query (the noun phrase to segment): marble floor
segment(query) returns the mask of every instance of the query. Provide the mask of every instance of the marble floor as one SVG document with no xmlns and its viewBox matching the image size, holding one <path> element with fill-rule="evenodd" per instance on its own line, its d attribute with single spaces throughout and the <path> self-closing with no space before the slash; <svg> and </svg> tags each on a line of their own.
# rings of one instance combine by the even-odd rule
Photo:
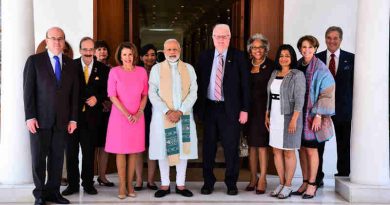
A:
<svg viewBox="0 0 390 205">
<path fill-rule="evenodd" d="M 262 204 L 303 204 L 307 205 L 312 204 L 350 204 L 334 191 L 334 181 L 333 177 L 324 180 L 325 186 L 317 191 L 317 195 L 314 199 L 304 200 L 297 196 L 293 196 L 287 199 L 281 200 L 268 196 L 272 189 L 278 185 L 278 179 L 274 176 L 267 176 L 268 184 L 266 195 L 257 195 L 253 192 L 247 192 L 243 190 L 247 184 L 246 182 L 238 182 L 239 194 L 235 196 L 226 195 L 226 190 L 225 186 L 222 182 L 218 182 L 212 195 L 200 195 L 201 182 L 188 182 L 187 187 L 194 192 L 194 197 L 188 198 L 183 197 L 174 193 L 174 184 L 171 185 L 171 194 L 163 198 L 158 199 L 154 197 L 154 191 L 144 189 L 144 190 L 137 192 L 137 198 L 131 198 L 129 197 L 123 200 L 116 198 L 117 194 L 117 186 L 110 188 L 97 185 L 98 195 L 91 196 L 83 193 L 82 188 L 80 193 L 66 197 L 74 204 L 97 204 L 101 205 L 106 204 L 124 204 L 147 205 L 151 204 L 170 205 L 175 204 L 200 205 L 223 205 Z M 25 185 L 0 185 L 0 204 L 32 204 L 34 200 L 31 194 L 33 187 L 32 183 Z M 302 180 L 301 178 L 294 178 L 293 183 L 294 189 L 298 188 Z M 118 180 L 116 174 L 111 174 L 108 178 L 117 184 Z M 61 187 L 62 191 L 66 187 Z"/>
</svg>

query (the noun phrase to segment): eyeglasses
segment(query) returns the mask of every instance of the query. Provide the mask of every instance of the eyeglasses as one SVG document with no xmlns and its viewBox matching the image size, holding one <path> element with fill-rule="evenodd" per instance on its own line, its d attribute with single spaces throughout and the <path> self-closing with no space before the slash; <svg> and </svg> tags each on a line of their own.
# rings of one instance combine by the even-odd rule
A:
<svg viewBox="0 0 390 205">
<path fill-rule="evenodd" d="M 213 35 L 213 38 L 219 40 L 226 40 L 230 38 L 230 35 Z"/>
<path fill-rule="evenodd" d="M 252 50 L 259 50 L 264 49 L 267 47 L 265 46 L 260 46 L 258 47 L 251 47 Z"/>
<path fill-rule="evenodd" d="M 81 48 L 82 51 L 86 52 L 90 51 L 94 51 L 94 48 L 88 48 L 90 49 L 86 48 Z"/>
<path fill-rule="evenodd" d="M 54 41 L 56 41 L 61 42 L 65 40 L 65 38 L 63 37 L 57 37 L 59 38 L 53 37 L 48 37 L 47 39 Z"/>
</svg>

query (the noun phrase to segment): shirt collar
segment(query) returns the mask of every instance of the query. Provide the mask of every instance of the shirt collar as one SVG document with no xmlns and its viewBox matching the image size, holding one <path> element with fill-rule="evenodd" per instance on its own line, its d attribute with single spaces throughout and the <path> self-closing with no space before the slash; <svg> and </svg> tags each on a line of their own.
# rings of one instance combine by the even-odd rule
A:
<svg viewBox="0 0 390 205">
<path fill-rule="evenodd" d="M 338 48 L 334 53 L 336 58 L 339 58 L 340 54 L 340 48 Z M 332 53 L 327 49 L 327 56 L 329 59 Z"/>
<path fill-rule="evenodd" d="M 219 53 L 217 49 L 215 49 L 214 58 L 218 57 Z M 222 54 L 225 59 L 227 53 L 227 49 L 223 51 Z"/>
<path fill-rule="evenodd" d="M 92 68 L 94 63 L 94 59 L 93 58 L 91 62 L 88 66 L 88 68 L 91 69 Z M 84 69 L 86 65 L 81 57 L 81 62 L 83 70 Z"/>
<path fill-rule="evenodd" d="M 54 58 L 52 57 L 56 56 L 49 50 L 47 50 L 48 54 L 50 59 L 53 60 Z M 62 62 L 62 53 L 61 53 L 57 55 L 59 58 L 60 62 Z"/>
</svg>

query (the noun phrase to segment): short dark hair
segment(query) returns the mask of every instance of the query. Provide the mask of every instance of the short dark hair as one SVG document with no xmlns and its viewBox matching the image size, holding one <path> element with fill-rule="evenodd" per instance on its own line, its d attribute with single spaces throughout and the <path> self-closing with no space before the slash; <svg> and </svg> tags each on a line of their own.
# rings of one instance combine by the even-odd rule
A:
<svg viewBox="0 0 390 205">
<path fill-rule="evenodd" d="M 142 56 L 146 55 L 149 50 L 153 50 L 155 53 L 156 55 L 157 53 L 157 51 L 156 47 L 152 44 L 147 44 L 143 46 L 140 50 L 140 56 Z"/>
<path fill-rule="evenodd" d="M 332 26 L 330 27 L 326 30 L 325 37 L 331 32 L 334 31 L 338 32 L 339 34 L 340 39 L 343 39 L 343 32 L 341 28 L 336 26 Z"/>
<path fill-rule="evenodd" d="M 110 54 L 110 50 L 108 44 L 103 40 L 97 40 L 95 43 L 95 50 L 99 48 L 106 48 L 107 52 L 107 59 L 105 60 L 108 60 L 110 56 L 111 52 Z"/>
<path fill-rule="evenodd" d="M 302 46 L 303 41 L 308 41 L 313 47 L 317 49 L 319 47 L 319 43 L 317 39 L 313 36 L 309 35 L 306 35 L 302 37 L 298 40 L 297 47 L 300 51 Z"/>
<path fill-rule="evenodd" d="M 133 43 L 129 42 L 122 42 L 117 48 L 116 50 L 115 57 L 116 62 L 120 65 L 123 65 L 123 63 L 121 59 L 121 53 L 124 48 L 127 48 L 131 50 L 133 55 L 133 64 L 134 66 L 137 65 L 139 56 L 138 55 L 137 48 Z"/>
<path fill-rule="evenodd" d="M 285 50 L 289 51 L 291 59 L 290 69 L 292 69 L 296 68 L 297 64 L 297 58 L 296 53 L 294 49 L 291 45 L 287 44 L 283 44 L 278 48 L 275 59 L 275 69 L 277 70 L 281 70 L 282 68 L 279 62 L 279 59 L 282 51 Z"/>
<path fill-rule="evenodd" d="M 83 37 L 80 41 L 79 46 L 80 50 L 82 47 L 82 43 L 85 41 L 90 40 L 94 43 L 95 43 L 93 39 L 89 37 Z"/>
</svg>

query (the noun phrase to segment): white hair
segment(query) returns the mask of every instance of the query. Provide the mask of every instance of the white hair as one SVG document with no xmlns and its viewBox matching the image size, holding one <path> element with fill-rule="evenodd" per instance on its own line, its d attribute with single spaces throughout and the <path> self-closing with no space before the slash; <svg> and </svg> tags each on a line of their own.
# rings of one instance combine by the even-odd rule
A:
<svg viewBox="0 0 390 205">
<path fill-rule="evenodd" d="M 164 50 L 165 48 L 167 43 L 173 42 L 177 43 L 178 47 L 181 48 L 180 45 L 179 41 L 175 39 L 167 39 L 164 43 Z"/>
<path fill-rule="evenodd" d="M 228 31 L 229 35 L 231 35 L 230 29 L 229 25 L 225 24 L 216 24 L 213 29 L 213 36 L 216 29 L 220 29 Z"/>
</svg>

